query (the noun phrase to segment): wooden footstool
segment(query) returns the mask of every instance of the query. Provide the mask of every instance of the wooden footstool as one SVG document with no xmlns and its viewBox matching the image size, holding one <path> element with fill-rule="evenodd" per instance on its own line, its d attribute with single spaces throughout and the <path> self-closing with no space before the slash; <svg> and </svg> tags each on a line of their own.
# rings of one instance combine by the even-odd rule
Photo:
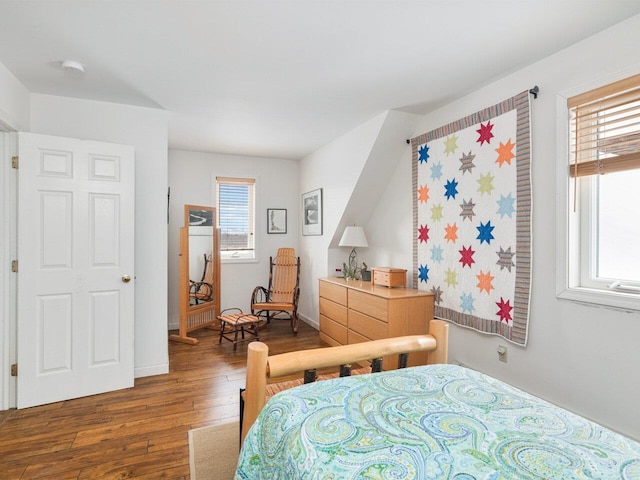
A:
<svg viewBox="0 0 640 480">
<path fill-rule="evenodd" d="M 251 314 L 244 313 L 241 309 L 235 308 L 223 310 L 217 318 L 220 320 L 220 334 L 219 343 L 222 343 L 223 338 L 232 342 L 236 351 L 237 343 L 245 340 L 245 332 L 255 337 L 255 340 L 259 340 L 259 332 L 258 325 L 260 321 L 259 317 Z M 239 334 L 241 334 L 241 339 L 237 339 Z M 254 340 L 251 337 L 249 341 Z"/>
</svg>

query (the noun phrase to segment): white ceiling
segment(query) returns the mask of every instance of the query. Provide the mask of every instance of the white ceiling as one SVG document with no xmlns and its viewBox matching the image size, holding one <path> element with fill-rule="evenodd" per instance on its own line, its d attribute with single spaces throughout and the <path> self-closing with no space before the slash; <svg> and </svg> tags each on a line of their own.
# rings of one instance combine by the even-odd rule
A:
<svg viewBox="0 0 640 480">
<path fill-rule="evenodd" d="M 169 114 L 169 147 L 179 149 L 298 159 L 389 108 L 423 114 L 496 79 L 547 56 L 640 12 L 640 0 L 339 0 L 203 1 L 181 0 L 0 0 L 0 60 L 31 92 L 131 104 L 168 110 Z M 83 76 L 62 70 L 59 63 L 70 58 L 86 65 Z"/>
</svg>

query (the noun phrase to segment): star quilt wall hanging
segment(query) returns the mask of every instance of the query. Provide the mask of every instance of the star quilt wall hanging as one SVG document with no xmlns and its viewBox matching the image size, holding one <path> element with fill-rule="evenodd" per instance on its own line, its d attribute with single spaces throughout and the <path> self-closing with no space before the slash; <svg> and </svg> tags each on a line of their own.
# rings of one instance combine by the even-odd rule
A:
<svg viewBox="0 0 640 480">
<path fill-rule="evenodd" d="M 414 249 L 413 283 L 417 288 L 434 294 L 435 316 L 484 333 L 499 335 L 516 344 L 526 346 L 531 278 L 531 233 L 530 116 L 529 91 L 525 92 L 452 123 L 412 139 L 412 152 Z"/>
</svg>

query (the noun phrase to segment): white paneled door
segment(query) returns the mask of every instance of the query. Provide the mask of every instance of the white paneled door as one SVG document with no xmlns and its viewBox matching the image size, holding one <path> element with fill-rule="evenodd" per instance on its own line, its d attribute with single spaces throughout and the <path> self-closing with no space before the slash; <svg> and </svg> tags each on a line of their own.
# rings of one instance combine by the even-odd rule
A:
<svg viewBox="0 0 640 480">
<path fill-rule="evenodd" d="M 133 386 L 134 352 L 134 148 L 128 146 L 26 133 L 19 133 L 18 207 L 18 271 L 17 346 L 18 350 L 17 407 L 24 408 Z"/>
</svg>

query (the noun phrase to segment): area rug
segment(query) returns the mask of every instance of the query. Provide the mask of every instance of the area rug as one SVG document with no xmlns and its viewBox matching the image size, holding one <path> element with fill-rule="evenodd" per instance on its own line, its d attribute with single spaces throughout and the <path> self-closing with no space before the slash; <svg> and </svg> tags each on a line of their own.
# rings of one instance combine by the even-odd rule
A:
<svg viewBox="0 0 640 480">
<path fill-rule="evenodd" d="M 237 464 L 239 452 L 239 423 L 226 423 L 224 424 L 216 425 L 193 429 L 188 432 L 190 464 L 190 480 L 233 480 Z"/>
<path fill-rule="evenodd" d="M 514 97 L 412 139 L 414 211 L 414 286 L 434 294 L 435 316 L 484 333 L 499 335 L 524 347 L 527 340 L 531 277 L 531 213 L 529 92 L 525 91 Z"/>
</svg>

